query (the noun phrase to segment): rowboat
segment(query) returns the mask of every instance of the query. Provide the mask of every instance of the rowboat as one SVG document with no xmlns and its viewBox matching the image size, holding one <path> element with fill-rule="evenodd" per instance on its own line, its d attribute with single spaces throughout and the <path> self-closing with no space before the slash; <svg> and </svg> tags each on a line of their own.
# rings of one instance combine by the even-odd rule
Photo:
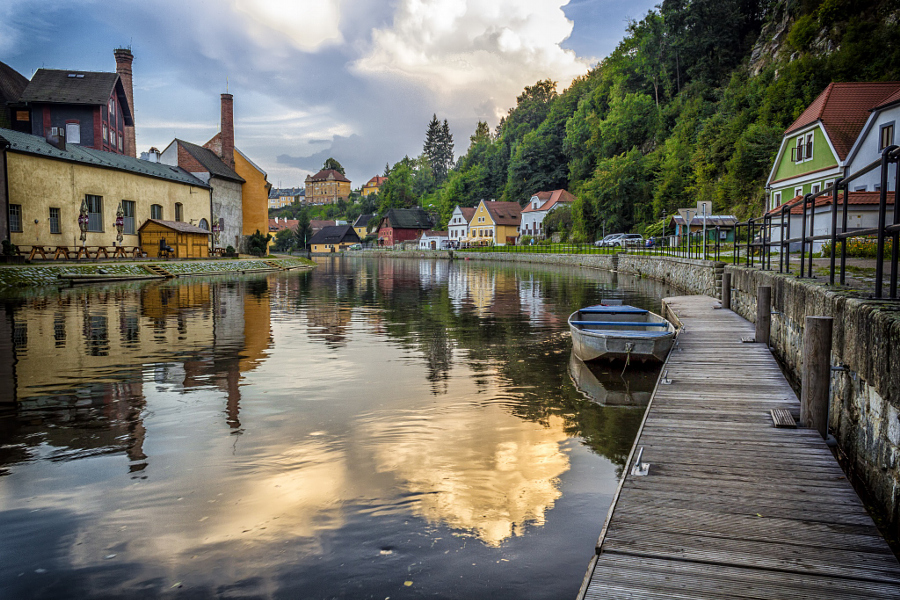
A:
<svg viewBox="0 0 900 600">
<path fill-rule="evenodd" d="M 627 305 L 613 305 L 601 304 L 583 308 L 571 314 L 568 320 L 575 355 L 584 362 L 602 358 L 617 360 L 664 361 L 672 346 L 676 332 L 675 326 L 662 317 L 645 309 Z"/>
</svg>

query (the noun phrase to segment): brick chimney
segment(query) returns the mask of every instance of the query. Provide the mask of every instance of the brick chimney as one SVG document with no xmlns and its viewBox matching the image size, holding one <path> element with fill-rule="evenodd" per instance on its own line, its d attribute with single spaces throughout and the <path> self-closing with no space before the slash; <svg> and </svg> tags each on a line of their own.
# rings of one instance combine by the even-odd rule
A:
<svg viewBox="0 0 900 600">
<path fill-rule="evenodd" d="M 129 49 L 125 48 L 119 48 L 114 50 L 116 65 L 116 71 L 122 81 L 131 114 L 133 119 L 135 118 L 135 109 L 133 99 L 132 69 L 133 55 Z M 133 157 L 137 157 L 136 148 L 135 130 L 134 126 L 125 125 L 124 128 L 125 137 L 123 149 L 125 155 Z"/>
<path fill-rule="evenodd" d="M 220 135 L 221 145 L 220 158 L 233 169 L 235 165 L 234 156 L 234 133 L 233 110 L 233 95 L 224 92 L 221 96 L 221 130 Z"/>
</svg>

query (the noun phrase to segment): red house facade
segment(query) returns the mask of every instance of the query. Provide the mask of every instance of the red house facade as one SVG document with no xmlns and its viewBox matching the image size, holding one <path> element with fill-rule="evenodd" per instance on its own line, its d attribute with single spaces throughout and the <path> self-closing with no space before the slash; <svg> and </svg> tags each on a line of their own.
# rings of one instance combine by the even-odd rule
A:
<svg viewBox="0 0 900 600">
<path fill-rule="evenodd" d="M 422 208 L 418 207 L 413 209 L 390 209 L 381 220 L 377 233 L 379 246 L 391 247 L 400 243 L 417 240 L 423 231 L 431 229 L 433 225 L 431 218 Z"/>
</svg>

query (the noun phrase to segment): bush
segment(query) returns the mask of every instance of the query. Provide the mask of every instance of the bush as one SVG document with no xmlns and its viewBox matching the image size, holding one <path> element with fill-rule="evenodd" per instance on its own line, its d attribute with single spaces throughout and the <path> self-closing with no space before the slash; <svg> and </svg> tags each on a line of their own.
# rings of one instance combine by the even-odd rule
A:
<svg viewBox="0 0 900 600">
<path fill-rule="evenodd" d="M 271 234 L 262 235 L 258 229 L 256 232 L 248 237 L 247 244 L 248 253 L 257 256 L 263 256 L 267 254 L 268 248 L 268 243 L 272 238 Z"/>
<path fill-rule="evenodd" d="M 853 258 L 875 258 L 877 250 L 877 241 L 872 238 L 849 238 L 847 241 L 847 256 Z M 822 245 L 821 252 L 821 257 L 830 257 L 831 251 L 830 242 L 826 242 Z M 889 259 L 892 249 L 892 240 L 886 238 L 884 248 L 884 256 Z M 840 244 L 838 242 L 836 256 L 840 256 Z"/>
<path fill-rule="evenodd" d="M 533 237 L 529 235 L 523 235 L 519 238 L 518 245 L 521 245 L 519 246 L 531 245 L 533 240 Z"/>
<path fill-rule="evenodd" d="M 12 256 L 16 255 L 18 251 L 18 247 L 14 244 L 13 244 L 8 240 L 2 240 L 2 250 L 0 253 L 5 256 Z"/>
<path fill-rule="evenodd" d="M 236 253 L 236 251 L 234 247 L 230 245 L 226 247 L 226 253 L 230 255 L 232 255 Z"/>
</svg>

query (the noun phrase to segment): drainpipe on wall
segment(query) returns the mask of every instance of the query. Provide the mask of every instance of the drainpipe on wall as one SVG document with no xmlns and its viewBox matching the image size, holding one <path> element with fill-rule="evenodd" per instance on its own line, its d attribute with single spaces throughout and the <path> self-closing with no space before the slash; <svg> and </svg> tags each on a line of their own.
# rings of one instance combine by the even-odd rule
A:
<svg viewBox="0 0 900 600">
<path fill-rule="evenodd" d="M 4 197 L 6 201 L 6 217 L 5 238 L 3 238 L 11 241 L 11 233 L 9 221 L 9 212 L 8 208 L 9 204 L 9 189 L 8 172 L 7 151 L 11 144 L 5 141 L 0 142 L 0 150 L 2 150 L 3 159 L 2 163 L 4 182 Z"/>
<path fill-rule="evenodd" d="M 210 249 L 210 255 L 211 257 L 215 249 L 215 245 L 214 238 L 212 230 L 213 224 L 213 191 L 212 186 L 210 186 L 209 193 L 209 202 L 210 218 L 208 222 L 210 229 L 209 241 Z"/>
</svg>

